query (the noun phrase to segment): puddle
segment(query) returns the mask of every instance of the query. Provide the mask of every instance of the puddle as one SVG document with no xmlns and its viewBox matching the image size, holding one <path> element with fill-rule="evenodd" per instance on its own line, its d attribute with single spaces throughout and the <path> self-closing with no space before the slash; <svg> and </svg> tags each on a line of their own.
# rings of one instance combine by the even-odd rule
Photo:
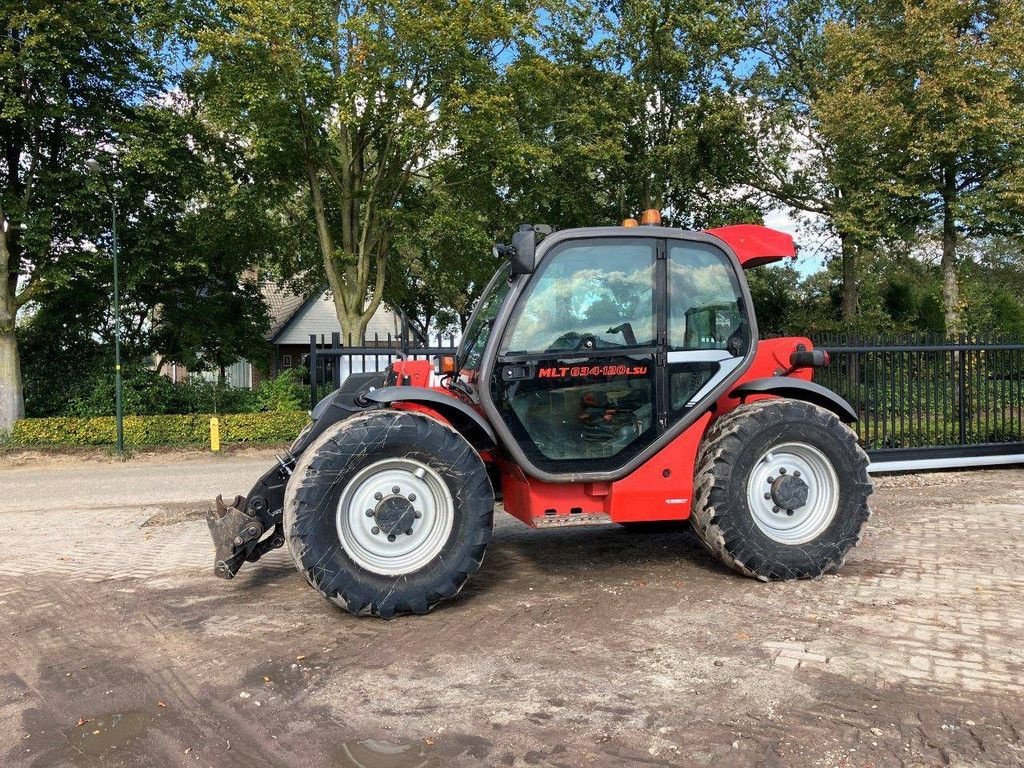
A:
<svg viewBox="0 0 1024 768">
<path fill-rule="evenodd" d="M 436 765 L 427 755 L 422 744 L 405 744 L 373 739 L 347 741 L 335 752 L 333 764 L 341 768 L 425 768 Z"/>
<path fill-rule="evenodd" d="M 77 750 L 88 755 L 101 755 L 110 750 L 119 748 L 144 733 L 152 720 L 152 716 L 137 712 L 127 712 L 98 716 L 81 725 L 64 730 L 69 742 Z"/>
</svg>

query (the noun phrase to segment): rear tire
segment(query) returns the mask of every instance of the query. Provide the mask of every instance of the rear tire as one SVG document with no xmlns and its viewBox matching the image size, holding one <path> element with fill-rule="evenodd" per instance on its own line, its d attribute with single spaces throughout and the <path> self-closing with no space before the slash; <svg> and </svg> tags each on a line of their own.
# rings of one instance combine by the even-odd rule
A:
<svg viewBox="0 0 1024 768">
<path fill-rule="evenodd" d="M 334 424 L 302 454 L 286 491 L 284 514 L 285 537 L 300 573 L 325 597 L 351 613 L 389 618 L 405 613 L 426 613 L 439 602 L 457 594 L 470 576 L 480 567 L 492 531 L 494 496 L 484 463 L 469 443 L 457 431 L 426 415 L 393 410 L 372 410 Z"/>
<path fill-rule="evenodd" d="M 831 412 L 802 401 L 771 399 L 740 406 L 714 423 L 706 436 L 698 457 L 692 523 L 700 539 L 724 564 L 748 576 L 767 581 L 817 577 L 837 570 L 860 539 L 870 513 L 867 501 L 873 489 L 867 471 L 868 461 L 853 432 Z"/>
</svg>

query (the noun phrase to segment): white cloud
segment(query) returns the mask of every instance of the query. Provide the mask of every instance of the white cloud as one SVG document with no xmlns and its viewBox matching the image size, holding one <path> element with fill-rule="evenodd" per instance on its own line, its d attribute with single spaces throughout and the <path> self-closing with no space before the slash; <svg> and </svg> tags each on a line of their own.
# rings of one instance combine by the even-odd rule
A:
<svg viewBox="0 0 1024 768">
<path fill-rule="evenodd" d="M 806 276 L 822 269 L 826 261 L 836 253 L 836 241 L 828 226 L 827 220 L 824 216 L 800 211 L 785 207 L 776 207 L 764 215 L 764 225 L 792 235 L 798 247 L 798 256 L 794 265 L 800 274 Z"/>
</svg>

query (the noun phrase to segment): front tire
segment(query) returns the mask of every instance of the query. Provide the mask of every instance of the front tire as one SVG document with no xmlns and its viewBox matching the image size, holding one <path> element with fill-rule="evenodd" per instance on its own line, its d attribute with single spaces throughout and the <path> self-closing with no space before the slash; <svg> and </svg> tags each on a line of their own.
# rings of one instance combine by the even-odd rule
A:
<svg viewBox="0 0 1024 768">
<path fill-rule="evenodd" d="M 455 596 L 481 563 L 492 531 L 494 495 L 484 464 L 472 446 L 455 430 L 426 415 L 393 410 L 373 410 L 337 423 L 320 436 L 303 454 L 288 484 L 284 510 L 285 536 L 297 567 L 311 585 L 328 599 L 353 614 L 388 618 L 405 613 L 426 613 L 440 601 Z"/>
<path fill-rule="evenodd" d="M 692 523 L 700 539 L 726 565 L 746 575 L 765 581 L 816 577 L 839 570 L 851 548 L 858 543 L 870 514 L 867 501 L 873 489 L 867 472 L 868 461 L 853 432 L 831 412 L 809 403 L 784 399 L 771 399 L 740 406 L 713 424 L 698 455 Z"/>
</svg>

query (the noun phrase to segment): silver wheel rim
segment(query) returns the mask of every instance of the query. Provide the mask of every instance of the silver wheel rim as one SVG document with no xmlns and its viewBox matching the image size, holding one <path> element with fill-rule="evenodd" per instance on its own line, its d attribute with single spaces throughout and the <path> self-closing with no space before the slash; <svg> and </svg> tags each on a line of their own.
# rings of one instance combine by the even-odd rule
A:
<svg viewBox="0 0 1024 768">
<path fill-rule="evenodd" d="M 454 502 L 447 485 L 436 471 L 424 463 L 408 458 L 393 458 L 377 462 L 361 470 L 348 485 L 339 500 L 336 516 L 337 534 L 344 550 L 360 567 L 377 574 L 395 576 L 411 573 L 430 563 L 443 549 L 452 531 L 454 523 Z"/>
<path fill-rule="evenodd" d="M 839 480 L 836 471 L 826 456 L 815 447 L 802 443 L 793 442 L 776 446 L 767 451 L 759 458 L 749 476 L 747 487 L 747 499 L 752 518 L 757 527 L 772 540 L 789 545 L 798 545 L 814 540 L 830 525 L 837 513 L 839 496 Z M 795 480 L 802 481 L 806 491 L 806 502 L 789 508 L 779 502 L 786 499 L 787 493 L 780 493 L 784 484 L 797 485 Z"/>
</svg>

